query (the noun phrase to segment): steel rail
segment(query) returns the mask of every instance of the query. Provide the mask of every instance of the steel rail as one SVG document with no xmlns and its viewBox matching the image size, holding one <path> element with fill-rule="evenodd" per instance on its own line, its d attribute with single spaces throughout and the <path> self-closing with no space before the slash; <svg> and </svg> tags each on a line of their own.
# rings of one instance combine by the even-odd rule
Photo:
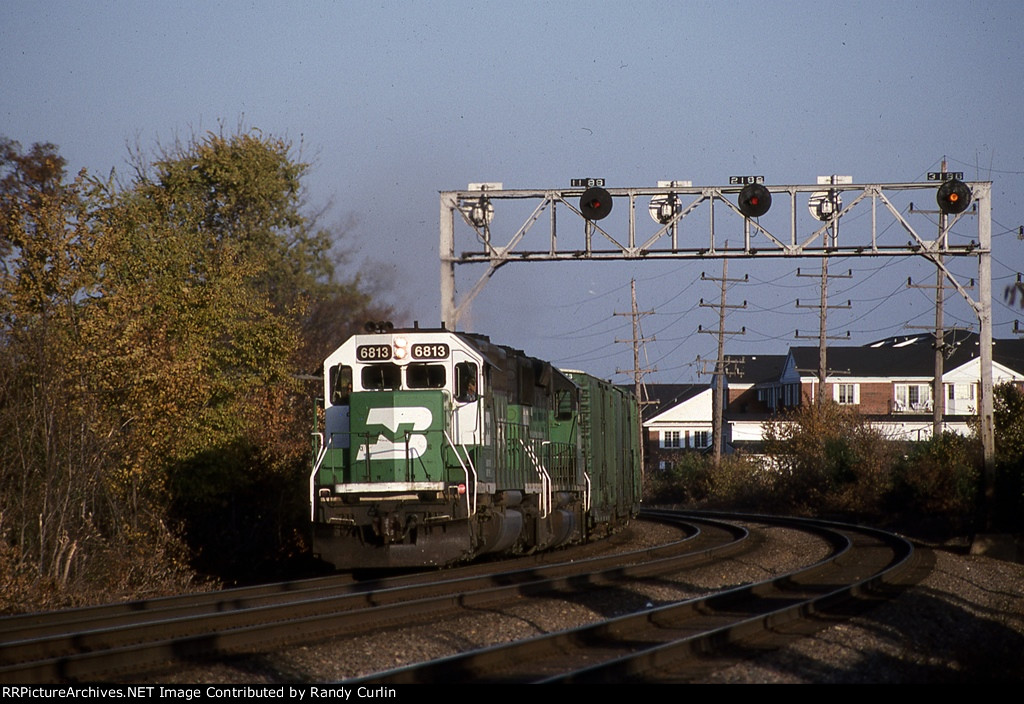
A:
<svg viewBox="0 0 1024 704">
<path fill-rule="evenodd" d="M 743 514 L 714 514 L 719 518 L 795 527 L 825 538 L 832 544 L 832 554 L 807 567 L 771 579 L 619 617 L 594 624 L 392 670 L 356 679 L 351 683 L 494 682 L 618 682 L 649 677 L 651 673 L 713 653 L 743 638 L 748 638 L 788 622 L 829 611 L 838 604 L 880 588 L 908 568 L 913 551 L 911 544 L 898 536 L 868 528 L 807 519 L 789 519 Z M 682 514 L 694 519 L 699 514 Z"/>
<path fill-rule="evenodd" d="M 76 633 L 95 628 L 111 628 L 143 621 L 192 615 L 211 614 L 288 602 L 304 597 L 339 595 L 381 590 L 421 583 L 429 578 L 418 572 L 407 575 L 354 580 L 352 576 L 339 574 L 321 577 L 146 599 L 0 617 L 0 646 L 22 638 L 30 632 L 36 635 Z M 492 563 L 472 563 L 443 572 L 429 571 L 430 575 L 441 575 L 446 579 L 453 579 L 472 574 L 489 574 L 495 571 Z M 547 552 L 506 561 L 502 564 L 508 567 L 539 563 L 559 562 L 558 553 Z"/>
<path fill-rule="evenodd" d="M 0 644 L 0 682 L 77 681 L 145 668 L 176 660 L 193 660 L 219 653 L 233 653 L 310 640 L 339 632 L 377 627 L 389 621 L 406 622 L 469 606 L 477 606 L 515 596 L 580 585 L 607 583 L 678 569 L 681 564 L 709 558 L 717 550 L 741 550 L 746 535 L 715 521 L 701 521 L 702 528 L 685 539 L 657 547 L 567 562 L 521 568 L 485 574 L 439 578 L 427 584 L 410 577 L 401 580 L 412 584 L 343 585 L 332 587 L 319 584 L 313 589 L 289 593 L 276 586 L 270 594 L 221 594 L 221 601 L 207 601 L 194 607 L 190 597 L 166 600 L 166 607 L 135 613 L 122 609 L 101 609 L 98 621 L 76 620 L 73 613 L 58 614 L 52 618 L 69 617 L 62 628 L 51 623 L 6 631 Z M 43 636 L 33 633 L 33 627 L 47 631 Z"/>
<path fill-rule="evenodd" d="M 722 615 L 723 625 L 681 639 L 672 639 L 602 663 L 559 674 L 540 681 L 548 683 L 579 683 L 618 682 L 633 680 L 686 680 L 684 668 L 699 658 L 725 651 L 738 642 L 780 629 L 796 621 L 815 618 L 839 612 L 839 607 L 859 598 L 876 598 L 880 595 L 892 595 L 892 587 L 900 576 L 910 569 L 914 556 L 913 544 L 900 536 L 871 528 L 807 519 L 805 524 L 829 530 L 833 529 L 854 534 L 853 542 L 869 541 L 870 545 L 855 547 L 852 542 L 850 551 L 871 552 L 871 556 L 852 564 L 843 564 L 838 557 L 820 562 L 805 571 L 771 580 L 749 591 L 750 601 L 763 603 L 767 608 L 752 607 L 748 618 Z M 845 582 L 838 581 L 865 569 L 869 570 Z M 746 598 L 741 588 L 728 597 Z M 877 569 L 865 568 L 871 562 L 882 565 Z"/>
</svg>

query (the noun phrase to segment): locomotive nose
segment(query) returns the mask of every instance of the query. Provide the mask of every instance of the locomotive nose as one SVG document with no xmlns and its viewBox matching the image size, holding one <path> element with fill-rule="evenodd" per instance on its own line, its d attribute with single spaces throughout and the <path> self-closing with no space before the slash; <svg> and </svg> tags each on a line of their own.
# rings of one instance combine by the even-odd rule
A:
<svg viewBox="0 0 1024 704">
<path fill-rule="evenodd" d="M 440 448 L 445 426 L 443 410 L 444 397 L 440 391 L 402 391 L 398 392 L 371 392 L 353 395 L 351 409 L 352 449 L 352 469 L 354 481 L 383 482 L 405 482 L 440 481 L 444 479 Z"/>
</svg>

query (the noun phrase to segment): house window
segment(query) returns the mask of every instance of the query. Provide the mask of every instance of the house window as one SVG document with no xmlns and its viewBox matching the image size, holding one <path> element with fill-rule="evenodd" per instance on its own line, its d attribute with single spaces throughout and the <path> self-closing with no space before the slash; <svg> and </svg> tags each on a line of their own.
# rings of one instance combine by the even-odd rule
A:
<svg viewBox="0 0 1024 704">
<path fill-rule="evenodd" d="M 694 447 L 699 448 L 703 448 L 710 445 L 710 433 L 707 431 L 694 431 Z"/>
<path fill-rule="evenodd" d="M 662 431 L 662 437 L 661 448 L 676 448 L 680 447 L 680 431 L 666 431 Z"/>
<path fill-rule="evenodd" d="M 904 412 L 921 411 L 927 411 L 932 409 L 931 386 L 924 384 L 896 384 L 894 391 L 895 410 Z"/>
<path fill-rule="evenodd" d="M 948 400 L 974 400 L 975 397 L 973 384 L 952 384 L 947 385 L 948 391 Z"/>
<path fill-rule="evenodd" d="M 843 405 L 852 405 L 859 404 L 859 385 L 850 383 L 833 384 L 833 389 L 834 401 Z"/>
</svg>

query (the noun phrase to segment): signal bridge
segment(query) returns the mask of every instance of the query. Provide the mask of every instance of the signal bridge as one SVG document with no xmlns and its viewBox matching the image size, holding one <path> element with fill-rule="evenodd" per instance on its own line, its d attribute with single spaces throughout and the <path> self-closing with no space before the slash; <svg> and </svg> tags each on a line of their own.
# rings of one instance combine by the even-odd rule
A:
<svg viewBox="0 0 1024 704">
<path fill-rule="evenodd" d="M 991 229 L 990 198 L 991 182 L 956 183 L 967 189 L 952 210 L 940 203 L 940 209 L 952 215 L 935 236 L 921 235 L 893 202 L 921 191 L 941 191 L 935 183 L 851 184 L 768 186 L 759 183 L 720 187 L 671 186 L 651 188 L 573 188 L 562 190 L 507 190 L 503 188 L 441 192 L 440 242 L 442 319 L 453 326 L 495 270 L 511 262 L 753 258 L 757 257 L 816 258 L 835 256 L 879 257 L 923 256 L 934 263 L 980 315 L 980 301 L 974 301 L 941 261 L 943 257 L 975 256 L 985 260 L 990 253 Z M 489 267 L 463 301 L 456 306 L 454 274 L 456 264 L 485 264 Z M 502 221 L 495 205 L 504 201 L 531 201 L 537 204 L 524 220 L 510 220 L 504 238 L 498 239 L 494 224 Z M 971 202 L 976 203 L 977 239 L 961 244 L 951 244 L 948 234 L 961 219 Z M 527 236 L 546 212 L 549 232 L 544 247 L 527 247 Z M 788 216 L 763 223 L 761 219 L 781 196 L 789 198 Z M 653 226 L 641 227 L 636 216 L 637 201 L 650 198 Z M 558 236 L 559 212 L 582 224 L 582 238 L 570 222 L 570 236 Z M 472 248 L 456 253 L 456 223 L 475 236 L 466 240 Z M 607 225 L 598 223 L 612 215 L 614 200 L 626 200 L 626 214 Z M 866 211 L 871 215 L 867 227 L 859 220 L 839 233 L 843 221 Z M 681 238 L 681 226 L 686 219 L 700 221 Z M 742 223 L 742 240 L 734 236 L 736 218 Z M 730 247 L 723 242 L 726 235 L 736 244 Z M 757 195 L 757 203 L 750 204 L 751 191 Z M 807 197 L 807 209 L 799 203 Z"/>
<path fill-rule="evenodd" d="M 966 300 L 979 319 L 981 368 L 980 423 L 986 470 L 986 494 L 994 484 L 994 431 L 992 397 L 991 233 L 991 181 L 963 182 L 961 173 L 930 173 L 928 183 L 855 184 L 850 177 L 820 176 L 816 185 L 766 185 L 760 176 L 733 176 L 728 186 L 693 186 L 688 182 L 661 182 L 654 188 L 606 188 L 603 179 L 574 179 L 569 189 L 505 189 L 501 183 L 474 183 L 466 190 L 440 192 L 440 277 L 442 321 L 452 330 L 477 294 L 500 267 L 512 262 L 721 259 L 732 258 L 923 257 L 929 260 Z M 903 214 L 913 211 L 912 197 L 934 197 L 941 214 L 934 236 L 922 234 Z M 979 264 L 977 301 L 945 265 L 947 257 L 977 257 Z M 486 270 L 461 302 L 456 302 L 455 266 L 468 264 L 486 265 Z M 953 244 L 949 234 L 965 215 L 976 216 L 977 238 Z M 638 204 L 649 212 L 651 222 L 636 215 Z M 546 242 L 541 227 L 534 228 L 545 215 L 548 223 Z M 695 222 L 683 235 L 683 223 Z M 463 247 L 456 254 L 456 235 Z M 742 237 L 736 237 L 737 224 L 742 228 Z M 624 202 L 613 215 L 614 204 Z M 779 204 L 788 198 L 788 208 Z"/>
</svg>

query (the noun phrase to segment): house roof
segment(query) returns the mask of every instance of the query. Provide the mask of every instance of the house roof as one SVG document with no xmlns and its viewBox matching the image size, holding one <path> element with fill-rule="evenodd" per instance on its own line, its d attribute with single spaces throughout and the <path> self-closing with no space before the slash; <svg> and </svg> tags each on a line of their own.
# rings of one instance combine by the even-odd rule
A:
<svg viewBox="0 0 1024 704">
<path fill-rule="evenodd" d="M 831 378 L 846 376 L 858 378 L 873 377 L 896 379 L 931 378 L 934 372 L 933 334 L 925 333 L 883 339 L 863 346 L 831 347 L 827 348 L 827 360 Z M 743 364 L 728 366 L 726 375 L 730 384 L 775 384 L 781 379 L 790 360 L 801 376 L 816 376 L 818 364 L 818 347 L 790 347 L 789 355 L 742 355 L 729 357 Z M 642 419 L 647 422 L 709 390 L 710 384 L 647 384 L 646 389 L 650 402 L 641 407 Z M 944 368 L 948 374 L 969 364 L 979 356 L 979 334 L 967 331 L 950 330 L 945 335 L 946 354 Z M 993 342 L 993 362 L 1024 376 L 1024 338 L 1018 339 L 998 339 Z M 753 420 L 756 416 L 744 415 L 744 420 Z"/>
<path fill-rule="evenodd" d="M 830 376 L 848 375 L 854 377 L 931 377 L 934 371 L 934 335 L 926 334 L 903 336 L 883 339 L 864 346 L 850 347 L 829 347 L 826 352 Z M 980 355 L 978 333 L 958 330 L 946 331 L 944 369 L 951 370 L 962 366 Z M 1024 374 L 1024 339 L 1000 339 L 993 342 L 993 361 Z M 790 354 L 796 368 L 803 377 L 817 375 L 819 351 L 816 347 L 791 347 Z"/>
<path fill-rule="evenodd" d="M 919 345 L 909 347 L 895 348 L 850 347 L 827 347 L 826 357 L 829 376 L 874 377 L 914 377 L 931 375 L 933 370 L 934 354 L 932 348 Z M 790 353 L 795 367 L 800 376 L 805 377 L 816 376 L 819 365 L 819 347 L 792 347 Z"/>
<path fill-rule="evenodd" d="M 707 384 L 647 384 L 646 389 L 650 403 L 645 403 L 641 409 L 641 416 L 644 421 L 651 419 L 665 411 L 693 398 L 710 388 Z"/>
<path fill-rule="evenodd" d="M 726 379 L 731 384 L 755 384 L 776 381 L 784 371 L 787 355 L 777 355 L 759 354 L 757 355 L 729 355 L 726 367 Z"/>
<path fill-rule="evenodd" d="M 1012 339 L 1000 339 L 994 341 L 993 350 L 993 360 L 1018 373 L 1024 374 L 1024 338 L 1016 338 Z"/>
</svg>

